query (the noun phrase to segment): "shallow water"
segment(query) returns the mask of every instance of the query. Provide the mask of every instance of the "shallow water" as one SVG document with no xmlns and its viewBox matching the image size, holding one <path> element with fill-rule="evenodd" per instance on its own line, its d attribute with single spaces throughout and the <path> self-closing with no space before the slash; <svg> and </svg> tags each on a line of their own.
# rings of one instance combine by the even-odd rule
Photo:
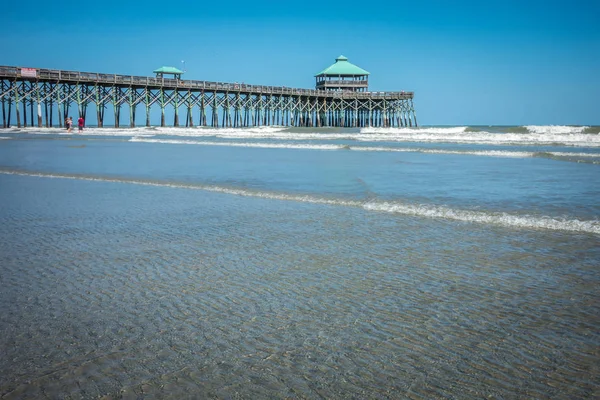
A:
<svg viewBox="0 0 600 400">
<path fill-rule="evenodd" d="M 0 396 L 7 398 L 92 398 L 100 396 L 143 398 L 594 398 L 600 391 L 600 305 L 597 287 L 600 282 L 599 177 L 597 164 L 533 157 L 504 157 L 412 152 L 330 150 L 142 142 L 143 138 L 126 130 L 120 138 L 100 134 L 67 138 L 51 133 L 1 133 L 10 139 L 0 141 L 0 266 Z M 560 147 L 551 150 L 595 153 L 594 146 Z M 292 143 L 297 140 L 248 138 L 243 142 Z M 220 142 L 229 139 L 192 136 L 191 140 Z M 332 139 L 313 140 L 313 145 L 336 144 Z M 509 151 L 530 151 L 525 145 L 514 146 Z M 469 151 L 482 151 L 481 145 L 472 145 Z"/>
</svg>

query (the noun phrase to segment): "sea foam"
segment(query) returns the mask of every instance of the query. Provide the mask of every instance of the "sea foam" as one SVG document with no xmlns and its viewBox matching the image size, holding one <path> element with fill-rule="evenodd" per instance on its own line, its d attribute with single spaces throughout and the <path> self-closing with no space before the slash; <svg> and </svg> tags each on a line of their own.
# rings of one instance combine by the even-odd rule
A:
<svg viewBox="0 0 600 400">
<path fill-rule="evenodd" d="M 204 141 L 185 139 L 157 139 L 137 136 L 129 139 L 130 142 L 184 145 L 213 146 L 259 148 L 272 148 L 306 150 L 347 150 L 354 151 L 387 152 L 417 153 L 432 154 L 470 155 L 477 156 L 519 158 L 542 157 L 545 155 L 559 157 L 581 157 L 600 158 L 600 153 L 564 152 L 546 152 L 546 153 L 522 151 L 492 150 L 459 150 L 416 148 L 408 148 L 377 146 L 358 146 L 335 144 L 312 144 L 290 143 L 248 142 L 222 141 Z"/>
<path fill-rule="evenodd" d="M 158 136 L 172 136 L 194 138 L 210 137 L 231 139 L 298 141 L 321 141 L 342 140 L 364 142 L 404 143 L 408 142 L 472 144 L 477 145 L 531 145 L 587 147 L 600 147 L 600 135 L 587 133 L 590 127 L 582 126 L 532 126 L 523 127 L 525 132 L 498 132 L 490 128 L 491 132 L 480 130 L 474 131 L 465 126 L 453 127 L 383 128 L 369 128 L 338 130 L 327 128 L 291 128 L 276 126 L 242 128 L 180 127 L 86 128 L 83 132 L 83 136 L 153 137 Z M 26 133 L 42 135 L 54 135 L 80 137 L 78 132 L 67 133 L 63 128 L 9 128 L 6 133 Z"/>
<path fill-rule="evenodd" d="M 9 170 L 3 169 L 0 173 L 4 174 L 47 178 L 70 179 L 163 187 L 209 191 L 233 195 L 262 198 L 274 200 L 291 201 L 361 208 L 368 211 L 381 212 L 435 219 L 445 219 L 473 223 L 496 225 L 512 228 L 541 229 L 588 233 L 600 235 L 600 220 L 584 220 L 561 218 L 545 216 L 518 215 L 501 212 L 459 209 L 429 204 L 413 204 L 400 201 L 380 201 L 372 200 L 364 201 L 319 197 L 311 195 L 302 195 L 277 192 L 255 191 L 249 189 L 197 184 L 144 180 L 114 178 L 110 177 L 56 173 L 33 172 L 18 170 Z"/>
</svg>

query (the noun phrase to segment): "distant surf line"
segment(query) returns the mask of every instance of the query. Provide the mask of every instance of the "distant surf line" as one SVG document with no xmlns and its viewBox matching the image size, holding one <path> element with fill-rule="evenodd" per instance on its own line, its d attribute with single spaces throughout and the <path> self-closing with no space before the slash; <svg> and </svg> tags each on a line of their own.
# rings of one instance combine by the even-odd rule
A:
<svg viewBox="0 0 600 400">
<path fill-rule="evenodd" d="M 239 128 L 222 128 L 200 127 L 189 128 L 177 127 L 161 127 L 111 128 L 87 128 L 83 135 L 131 137 L 171 136 L 184 137 L 209 137 L 246 140 L 265 139 L 294 141 L 311 140 L 350 140 L 362 142 L 375 142 L 450 143 L 480 145 L 535 146 L 549 146 L 600 147 L 600 127 L 582 126 L 550 126 L 524 126 L 508 128 L 490 126 L 488 131 L 483 127 L 456 126 L 452 127 L 386 128 L 349 128 L 345 129 L 324 127 L 304 128 L 284 127 L 278 126 Z M 8 128 L 7 133 L 27 133 L 39 135 L 71 135 L 58 128 L 29 128 Z"/>
<path fill-rule="evenodd" d="M 399 201 L 347 200 L 332 198 L 325 198 L 309 195 L 289 194 L 277 192 L 261 191 L 254 191 L 246 189 L 225 187 L 216 185 L 208 185 L 133 179 L 126 179 L 98 176 L 39 172 L 16 170 L 0 169 L 0 174 L 46 178 L 79 180 L 173 188 L 199 190 L 248 197 L 276 200 L 361 208 L 367 211 L 382 212 L 433 219 L 442 219 L 473 223 L 496 225 L 512 228 L 539 229 L 587 233 L 600 235 L 600 221 L 596 220 L 559 219 L 547 216 L 538 217 L 525 215 L 516 215 L 503 212 L 488 212 L 449 208 L 445 206 L 417 204 L 412 204 Z"/>
<path fill-rule="evenodd" d="M 140 138 L 134 137 L 129 140 L 130 142 L 149 143 L 171 144 L 194 145 L 213 146 L 236 147 L 259 148 L 289 149 L 334 151 L 339 150 L 386 152 L 418 153 L 437 154 L 465 155 L 498 157 L 519 158 L 542 157 L 546 155 L 554 157 L 581 157 L 600 158 L 600 153 L 584 153 L 580 152 L 576 153 L 566 152 L 536 152 L 491 150 L 454 150 L 433 149 L 415 148 L 400 148 L 376 146 L 377 147 L 328 144 L 295 144 L 273 143 L 228 142 L 216 142 L 187 140 L 165 139 L 156 139 Z"/>
<path fill-rule="evenodd" d="M 583 134 L 592 135 L 600 133 L 600 126 L 580 125 L 457 125 L 453 126 L 443 125 L 424 125 L 417 127 L 367 127 L 355 128 L 349 127 L 345 128 L 324 126 L 320 127 L 294 127 L 279 125 L 244 127 L 231 128 L 227 127 L 195 126 L 191 127 L 151 126 L 119 127 L 88 125 L 85 130 L 107 133 L 114 132 L 126 133 L 130 132 L 151 131 L 161 133 L 200 133 L 220 133 L 224 134 L 236 132 L 257 133 L 269 133 L 284 132 L 309 133 L 309 131 L 325 133 L 343 133 L 339 130 L 353 130 L 359 133 L 381 134 L 414 133 L 452 134 L 467 133 L 510 134 L 534 134 L 538 135 L 551 134 L 562 135 Z M 56 126 L 50 127 L 13 127 L 6 129 L 15 132 L 48 133 L 65 131 L 60 127 Z"/>
</svg>

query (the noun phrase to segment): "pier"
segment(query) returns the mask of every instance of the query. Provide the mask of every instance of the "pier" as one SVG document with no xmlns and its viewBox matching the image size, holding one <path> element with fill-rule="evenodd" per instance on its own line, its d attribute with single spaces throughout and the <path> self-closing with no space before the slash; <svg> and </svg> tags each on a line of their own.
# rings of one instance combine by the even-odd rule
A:
<svg viewBox="0 0 600 400">
<path fill-rule="evenodd" d="M 418 126 L 413 103 L 414 92 L 370 92 L 364 77 L 353 77 L 317 75 L 317 87 L 313 89 L 301 89 L 282 86 L 268 86 L 166 78 L 162 73 L 155 77 L 122 75 L 8 66 L 0 66 L 0 100 L 2 107 L 2 127 L 43 127 L 62 126 L 67 116 L 75 113 L 85 119 L 89 106 L 93 105 L 99 127 L 103 126 L 107 109 L 114 113 L 114 127 L 136 127 L 136 112 L 142 109 L 145 114 L 145 126 L 159 125 L 151 121 L 151 109 L 160 108 L 160 127 L 167 126 L 164 109 L 171 108 L 174 112 L 173 126 L 202 126 L 235 128 L 265 126 L 320 127 L 395 127 Z M 128 111 L 127 123 L 123 124 L 122 108 Z M 186 114 L 180 123 L 180 110 Z M 17 121 L 10 121 L 13 114 Z"/>
</svg>

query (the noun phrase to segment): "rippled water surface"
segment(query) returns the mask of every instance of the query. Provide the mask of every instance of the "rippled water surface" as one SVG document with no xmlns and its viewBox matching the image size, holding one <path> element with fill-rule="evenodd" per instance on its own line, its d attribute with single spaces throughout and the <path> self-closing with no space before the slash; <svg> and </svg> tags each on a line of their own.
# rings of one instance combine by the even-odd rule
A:
<svg viewBox="0 0 600 400">
<path fill-rule="evenodd" d="M 184 129 L 157 136 L 150 130 L 123 131 L 116 135 L 93 131 L 82 137 L 65 136 L 53 131 L 0 133 L 0 183 L 0 398 L 305 398 L 513 399 L 518 398 L 579 399 L 600 397 L 600 227 L 599 223 L 600 167 L 593 135 L 580 145 L 522 143 L 498 146 L 494 141 L 465 145 L 454 140 L 455 131 L 424 133 L 443 140 L 409 143 L 391 139 L 389 133 L 344 131 L 338 139 L 330 132 L 288 132 L 268 131 L 192 135 Z M 357 135 L 371 135 L 372 143 L 364 143 Z M 486 136 L 462 131 L 467 138 Z M 361 146 L 382 148 L 352 151 Z"/>
</svg>

